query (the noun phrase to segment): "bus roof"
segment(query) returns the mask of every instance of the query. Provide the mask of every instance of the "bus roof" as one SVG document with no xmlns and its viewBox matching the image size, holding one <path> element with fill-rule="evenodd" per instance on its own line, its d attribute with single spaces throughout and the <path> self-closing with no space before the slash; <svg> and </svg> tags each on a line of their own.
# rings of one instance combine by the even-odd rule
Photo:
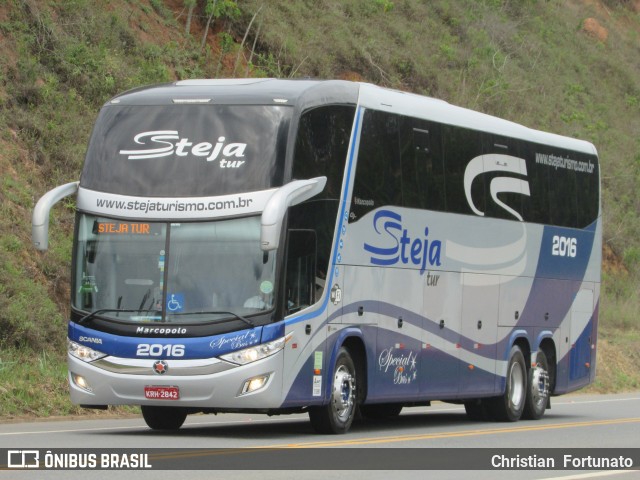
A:
<svg viewBox="0 0 640 480">
<path fill-rule="evenodd" d="M 370 84 L 360 84 L 359 105 L 368 108 L 398 113 L 437 122 L 514 138 L 590 154 L 597 154 L 595 147 L 589 142 L 533 129 L 524 126 L 520 124 L 482 113 L 453 105 L 441 100 L 405 92 L 383 88 Z"/>
<path fill-rule="evenodd" d="M 310 106 L 330 103 L 347 104 L 357 104 L 358 83 L 336 80 L 328 80 L 324 81 L 303 79 L 297 80 L 261 79 L 211 79 L 187 80 L 147 87 L 143 87 L 125 92 L 109 101 L 108 104 L 140 105 L 164 105 L 173 103 L 255 105 L 286 105 L 306 108 Z"/>
<path fill-rule="evenodd" d="M 596 155 L 596 148 L 589 142 L 532 129 L 510 121 L 450 104 L 442 100 L 386 88 L 367 83 L 336 80 L 251 78 L 247 79 L 194 79 L 134 89 L 112 98 L 107 104 L 135 105 L 193 104 L 280 105 L 295 106 L 299 111 L 323 104 L 351 104 L 461 127 L 534 142 Z"/>
</svg>

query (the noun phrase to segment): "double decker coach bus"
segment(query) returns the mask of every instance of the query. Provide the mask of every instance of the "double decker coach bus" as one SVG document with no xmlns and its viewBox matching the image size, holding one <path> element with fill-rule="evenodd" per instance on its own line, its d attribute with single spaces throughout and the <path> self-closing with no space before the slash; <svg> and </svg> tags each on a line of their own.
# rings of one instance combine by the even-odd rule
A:
<svg viewBox="0 0 640 480">
<path fill-rule="evenodd" d="M 57 187 L 43 196 L 33 212 L 33 242 L 38 249 L 46 250 L 49 211 L 63 196 L 77 195 L 70 320 L 68 327 L 68 365 L 71 402 L 90 408 L 140 404 L 145 421 L 152 429 L 177 430 L 190 413 L 253 412 L 272 414 L 307 412 L 317 432 L 346 433 L 359 409 L 363 417 L 387 417 L 399 414 L 402 408 L 440 400 L 464 404 L 469 417 L 511 421 L 540 418 L 550 405 L 550 397 L 578 389 L 594 381 L 601 259 L 601 225 L 598 158 L 593 144 L 546 133 L 429 98 L 359 83 L 340 81 L 249 79 L 245 80 L 190 80 L 129 91 L 111 100 L 101 109 L 89 145 L 80 181 Z"/>
</svg>

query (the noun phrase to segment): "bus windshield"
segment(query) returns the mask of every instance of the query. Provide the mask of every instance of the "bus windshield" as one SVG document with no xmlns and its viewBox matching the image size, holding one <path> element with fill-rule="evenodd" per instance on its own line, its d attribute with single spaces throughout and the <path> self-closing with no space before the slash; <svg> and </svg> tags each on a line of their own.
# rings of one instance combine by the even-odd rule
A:
<svg viewBox="0 0 640 480">
<path fill-rule="evenodd" d="M 206 323 L 239 319 L 272 309 L 275 271 L 275 253 L 265 256 L 260 248 L 260 218 L 256 216 L 211 222 L 167 223 L 117 220 L 79 213 L 73 292 L 73 307 L 88 314 L 95 312 L 103 318 L 135 322 Z"/>
</svg>

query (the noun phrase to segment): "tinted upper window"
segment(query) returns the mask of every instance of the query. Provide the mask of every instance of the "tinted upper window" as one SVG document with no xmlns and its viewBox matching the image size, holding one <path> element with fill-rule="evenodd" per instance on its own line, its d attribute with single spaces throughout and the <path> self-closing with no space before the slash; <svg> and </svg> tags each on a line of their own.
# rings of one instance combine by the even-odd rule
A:
<svg viewBox="0 0 640 480">
<path fill-rule="evenodd" d="M 597 157 L 582 153 L 530 144 L 527 153 L 527 166 L 531 195 L 529 203 L 525 203 L 525 220 L 561 226 L 583 228 L 594 222 L 597 217 L 599 205 L 599 174 Z"/>
<path fill-rule="evenodd" d="M 485 203 L 484 214 L 489 217 L 515 220 L 523 220 L 523 202 L 528 202 L 530 197 L 529 181 L 526 176 L 526 165 L 524 161 L 523 142 L 518 140 L 486 133 L 482 133 L 483 153 L 483 173 L 479 180 L 484 186 Z M 528 217 L 526 221 L 532 221 Z"/>
<path fill-rule="evenodd" d="M 316 277 L 324 278 L 327 271 L 338 208 L 350 138 L 354 119 L 355 107 L 344 105 L 329 105 L 306 111 L 300 119 L 294 152 L 293 179 L 303 179 L 326 176 L 327 183 L 323 192 L 306 202 L 292 207 L 289 211 L 289 228 L 312 231 L 317 245 L 317 257 L 315 263 Z"/>
<path fill-rule="evenodd" d="M 479 132 L 452 126 L 446 124 L 443 128 L 443 142 L 445 173 L 446 211 L 455 213 L 474 214 L 471 204 L 479 211 L 484 212 L 486 208 L 485 187 L 484 182 L 476 176 L 469 186 L 465 186 L 465 177 L 469 163 L 475 158 L 482 154 L 482 140 Z M 470 193 L 470 198 L 466 197 Z"/>
<path fill-rule="evenodd" d="M 402 171 L 400 160 L 400 116 L 373 110 L 366 110 L 364 116 L 362 127 L 354 187 L 352 196 L 351 221 L 358 219 L 367 212 L 385 205 L 401 205 Z"/>
<path fill-rule="evenodd" d="M 366 110 L 363 121 L 349 222 L 357 221 L 368 212 L 387 205 L 391 205 L 553 225 L 574 228 L 585 228 L 596 220 L 599 208 L 599 181 L 598 160 L 596 156 L 483 132 L 380 111 Z"/>
<path fill-rule="evenodd" d="M 352 200 L 350 221 L 356 221 L 368 212 L 384 205 L 391 205 L 438 210 L 445 210 L 445 184 L 440 125 L 429 121 L 379 111 L 367 110 L 364 116 Z"/>
<path fill-rule="evenodd" d="M 90 142 L 80 184 L 89 189 L 127 195 L 155 197 L 212 196 L 260 190 L 283 185 L 286 140 L 292 108 L 279 106 L 178 105 L 166 106 L 127 106 L 109 105 L 101 111 Z"/>
<path fill-rule="evenodd" d="M 306 179 L 321 176 L 327 176 L 327 184 L 324 190 L 317 198 L 340 199 L 344 170 L 355 111 L 355 107 L 343 105 L 330 105 L 309 110 L 302 115 L 299 123 L 294 152 L 293 179 Z"/>
</svg>

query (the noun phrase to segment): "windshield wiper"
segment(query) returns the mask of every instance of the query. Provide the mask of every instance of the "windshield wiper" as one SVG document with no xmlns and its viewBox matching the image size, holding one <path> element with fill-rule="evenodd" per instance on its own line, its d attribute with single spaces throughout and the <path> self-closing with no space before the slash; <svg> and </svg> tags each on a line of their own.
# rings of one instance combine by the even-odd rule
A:
<svg viewBox="0 0 640 480">
<path fill-rule="evenodd" d="M 255 324 L 250 320 L 236 313 L 229 311 L 201 311 L 197 312 L 186 312 L 172 313 L 171 315 L 179 316 L 182 315 L 191 315 L 224 314 L 228 314 L 242 321 L 251 327 L 255 327 Z M 229 321 L 234 319 L 224 319 L 217 322 L 219 323 Z"/>
<path fill-rule="evenodd" d="M 229 321 L 234 319 L 238 319 L 250 326 L 255 328 L 255 324 L 250 320 L 240 315 L 230 311 L 202 311 L 198 312 L 187 312 L 173 313 L 174 316 L 187 315 L 228 314 L 235 318 L 219 320 L 218 323 Z M 81 324 L 93 318 L 97 315 L 105 313 L 132 313 L 145 311 L 149 314 L 149 310 L 142 308 L 140 309 L 99 309 L 92 312 L 79 319 L 76 323 Z"/>
<path fill-rule="evenodd" d="M 92 312 L 86 315 L 79 319 L 76 323 L 81 324 L 88 320 L 93 318 L 97 315 L 105 313 L 132 313 L 144 311 L 149 312 L 149 310 L 141 308 L 142 309 L 99 309 Z"/>
</svg>

